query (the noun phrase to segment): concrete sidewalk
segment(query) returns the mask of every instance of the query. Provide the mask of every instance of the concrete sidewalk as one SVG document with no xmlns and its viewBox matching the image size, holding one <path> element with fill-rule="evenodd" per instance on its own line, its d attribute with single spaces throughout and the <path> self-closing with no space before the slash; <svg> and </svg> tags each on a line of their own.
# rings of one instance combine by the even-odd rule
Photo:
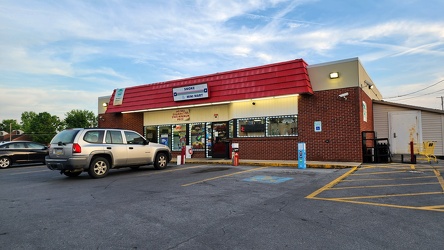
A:
<svg viewBox="0 0 444 250">
<path fill-rule="evenodd" d="M 298 161 L 278 160 L 259 160 L 239 159 L 239 165 L 259 166 L 276 167 L 293 167 L 298 168 Z M 348 168 L 356 167 L 362 164 L 358 162 L 332 162 L 310 161 L 306 161 L 306 168 L 325 168 L 329 169 Z M 185 160 L 185 164 L 189 163 L 198 164 L 219 164 L 232 165 L 232 159 L 223 159 L 201 158 L 189 158 Z M 171 163 L 177 164 L 177 159 L 173 157 Z"/>
</svg>

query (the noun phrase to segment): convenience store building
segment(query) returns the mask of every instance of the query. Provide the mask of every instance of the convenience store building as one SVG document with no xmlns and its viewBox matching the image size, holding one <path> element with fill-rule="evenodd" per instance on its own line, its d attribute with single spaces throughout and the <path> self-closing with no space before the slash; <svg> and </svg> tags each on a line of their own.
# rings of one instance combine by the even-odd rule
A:
<svg viewBox="0 0 444 250">
<path fill-rule="evenodd" d="M 173 154 L 179 154 L 183 146 L 190 145 L 193 149 L 193 158 L 229 158 L 233 143 L 239 146 L 240 157 L 244 159 L 271 160 L 297 160 L 297 146 L 299 142 L 306 142 L 307 161 L 330 161 L 363 162 L 362 139 L 362 131 L 373 131 L 373 100 L 381 100 L 382 97 L 357 57 L 345 60 L 309 65 L 302 59 L 294 60 L 254 67 L 182 79 L 123 88 L 114 90 L 111 96 L 99 98 L 99 127 L 125 128 L 137 131 L 151 141 L 167 145 L 173 150 Z"/>
</svg>

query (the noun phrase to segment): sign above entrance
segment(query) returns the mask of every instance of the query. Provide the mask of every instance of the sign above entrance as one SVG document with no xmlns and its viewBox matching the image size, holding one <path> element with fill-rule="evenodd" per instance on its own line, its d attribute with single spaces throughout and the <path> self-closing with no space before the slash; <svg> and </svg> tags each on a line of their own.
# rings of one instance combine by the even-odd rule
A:
<svg viewBox="0 0 444 250">
<path fill-rule="evenodd" d="M 207 98 L 209 97 L 209 93 L 207 83 L 204 84 L 194 85 L 183 87 L 177 88 L 173 88 L 173 95 L 174 101 L 181 101 L 198 99 Z"/>
</svg>

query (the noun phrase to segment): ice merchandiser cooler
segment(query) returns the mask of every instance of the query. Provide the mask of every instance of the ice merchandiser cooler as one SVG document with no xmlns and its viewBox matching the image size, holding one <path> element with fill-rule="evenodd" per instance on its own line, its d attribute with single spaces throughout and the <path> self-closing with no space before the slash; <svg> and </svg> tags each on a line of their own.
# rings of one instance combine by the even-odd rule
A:
<svg viewBox="0 0 444 250">
<path fill-rule="evenodd" d="M 301 169 L 306 169 L 306 144 L 303 142 L 299 143 L 298 144 L 298 168 Z"/>
</svg>

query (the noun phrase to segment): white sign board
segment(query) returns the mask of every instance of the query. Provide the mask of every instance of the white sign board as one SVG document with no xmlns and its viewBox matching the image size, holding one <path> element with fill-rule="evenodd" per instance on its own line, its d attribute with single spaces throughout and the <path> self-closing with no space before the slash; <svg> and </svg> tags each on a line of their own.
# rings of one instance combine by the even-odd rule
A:
<svg viewBox="0 0 444 250">
<path fill-rule="evenodd" d="M 116 89 L 116 93 L 114 97 L 113 105 L 115 106 L 122 105 L 125 91 L 125 88 L 119 88 L 121 89 Z"/>
<path fill-rule="evenodd" d="M 317 132 L 321 132 L 322 130 L 322 122 L 320 121 L 315 121 L 314 124 L 314 131 Z"/>
<path fill-rule="evenodd" d="M 209 92 L 207 84 L 205 83 L 206 84 L 202 84 L 189 86 L 177 88 L 173 88 L 173 95 L 174 101 L 181 101 L 198 99 L 207 98 L 209 97 Z"/>
</svg>

